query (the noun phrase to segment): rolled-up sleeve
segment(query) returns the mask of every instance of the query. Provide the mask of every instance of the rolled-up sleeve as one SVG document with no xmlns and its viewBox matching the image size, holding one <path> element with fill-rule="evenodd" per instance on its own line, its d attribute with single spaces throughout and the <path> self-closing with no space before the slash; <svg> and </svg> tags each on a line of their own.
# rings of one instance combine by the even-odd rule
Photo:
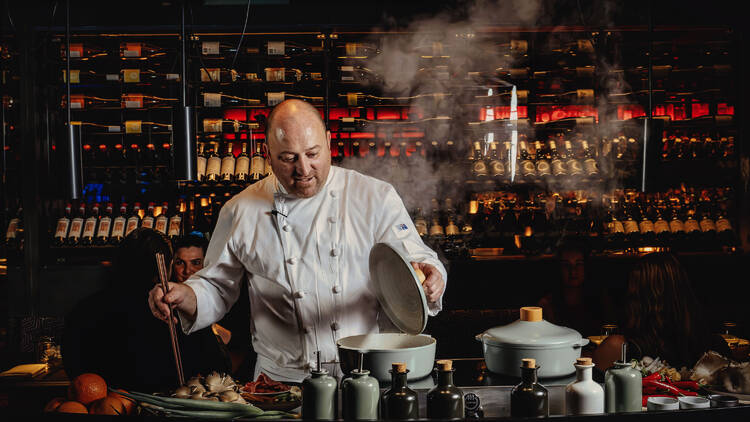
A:
<svg viewBox="0 0 750 422">
<path fill-rule="evenodd" d="M 179 315 L 183 329 L 186 334 L 202 329 L 221 319 L 238 299 L 245 270 L 242 264 L 234 254 L 233 234 L 238 223 L 234 217 L 233 207 L 228 202 L 221 210 L 204 259 L 204 268 L 191 276 L 185 283 L 192 288 L 195 293 L 197 302 L 197 313 L 195 319 L 191 320 L 181 313 Z"/>
<path fill-rule="evenodd" d="M 435 252 L 425 244 L 419 235 L 400 197 L 392 186 L 388 185 L 383 200 L 383 205 L 380 216 L 376 216 L 376 231 L 375 242 L 386 242 L 398 250 L 412 262 L 426 263 L 434 266 L 439 270 L 447 287 L 447 271 Z M 442 309 L 442 304 L 443 294 L 436 303 L 428 303 L 429 315 L 434 316 Z"/>
</svg>

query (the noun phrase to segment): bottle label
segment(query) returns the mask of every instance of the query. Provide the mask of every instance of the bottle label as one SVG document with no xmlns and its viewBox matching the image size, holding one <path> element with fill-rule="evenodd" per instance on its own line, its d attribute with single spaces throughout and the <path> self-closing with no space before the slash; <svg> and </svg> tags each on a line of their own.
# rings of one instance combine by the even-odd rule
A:
<svg viewBox="0 0 750 422">
<path fill-rule="evenodd" d="M 208 69 L 204 68 L 201 68 L 201 82 L 220 82 L 220 73 L 221 73 L 219 68 L 212 68 Z"/>
<path fill-rule="evenodd" d="M 207 118 L 203 120 L 203 128 L 204 132 L 221 132 L 222 130 L 222 119 L 209 119 Z"/>
<path fill-rule="evenodd" d="M 86 238 L 92 238 L 94 237 L 96 225 L 96 221 L 97 221 L 95 217 L 89 217 L 89 218 L 85 220 L 85 222 L 83 230 L 83 237 Z"/>
<path fill-rule="evenodd" d="M 132 231 L 138 228 L 138 217 L 134 216 L 133 216 L 129 218 L 128 217 L 127 224 L 125 231 L 125 236 L 129 235 Z"/>
<path fill-rule="evenodd" d="M 127 120 L 129 121 L 125 121 L 125 133 L 138 134 L 142 133 L 142 121 L 138 120 Z"/>
<path fill-rule="evenodd" d="M 654 223 L 654 231 L 658 234 L 670 231 L 670 227 L 668 223 L 665 220 L 662 219 L 658 220 Z"/>
<path fill-rule="evenodd" d="M 285 97 L 285 93 L 283 92 L 268 92 L 267 95 L 267 100 L 268 106 L 274 106 L 284 101 Z"/>
<path fill-rule="evenodd" d="M 694 219 L 690 218 L 685 221 L 684 228 L 685 226 L 685 231 L 689 233 L 695 231 L 700 231 L 700 226 L 698 222 Z"/>
<path fill-rule="evenodd" d="M 201 50 L 203 55 L 218 55 L 220 51 L 220 43 L 216 41 L 213 41 L 209 42 L 203 42 L 202 45 L 202 50 Z"/>
<path fill-rule="evenodd" d="M 199 156 L 197 159 L 197 179 L 198 181 L 202 180 L 205 175 L 206 170 L 207 160 L 205 157 Z"/>
<path fill-rule="evenodd" d="M 76 217 L 72 220 L 70 226 L 70 231 L 68 235 L 68 239 L 80 239 L 83 227 L 84 219 Z"/>
<path fill-rule="evenodd" d="M 486 176 L 488 175 L 488 171 L 486 163 L 482 160 L 478 160 L 473 163 L 472 168 L 472 173 L 476 176 Z"/>
<path fill-rule="evenodd" d="M 536 174 L 536 170 L 535 166 L 533 162 L 529 160 L 525 160 L 521 162 L 521 166 L 522 174 L 524 177 L 533 176 Z"/>
<path fill-rule="evenodd" d="M 518 54 L 523 54 L 524 52 L 525 54 L 528 49 L 528 41 L 526 40 L 511 40 L 510 43 L 510 49 Z"/>
<path fill-rule="evenodd" d="M 552 174 L 557 177 L 561 176 L 566 174 L 566 172 L 564 164 L 562 160 L 558 158 L 551 160 L 551 162 Z"/>
<path fill-rule="evenodd" d="M 425 236 L 428 232 L 428 230 L 426 222 L 422 219 L 417 219 L 415 222 L 415 228 L 417 232 L 420 236 Z"/>
<path fill-rule="evenodd" d="M 597 162 L 592 158 L 588 158 L 584 160 L 583 165 L 585 171 L 588 176 L 598 175 L 599 173 Z"/>
<path fill-rule="evenodd" d="M 109 237 L 109 231 L 111 223 L 111 218 L 106 216 L 101 218 L 101 220 L 99 224 L 99 228 L 97 233 L 97 237 L 105 239 Z"/>
<path fill-rule="evenodd" d="M 646 233 L 653 232 L 655 231 L 654 227 L 654 223 L 647 219 L 645 219 L 640 222 L 639 227 L 640 233 L 644 234 Z"/>
<path fill-rule="evenodd" d="M 81 58 L 83 55 L 84 47 L 83 49 L 83 44 L 79 43 L 71 43 L 70 46 L 69 54 L 70 58 Z"/>
<path fill-rule="evenodd" d="M 490 162 L 490 172 L 491 176 L 496 177 L 500 177 L 505 175 L 505 167 L 501 161 L 497 160 Z"/>
<path fill-rule="evenodd" d="M 206 176 L 210 177 L 213 176 L 218 176 L 221 169 L 221 160 L 218 156 L 213 156 L 207 160 L 206 172 Z"/>
<path fill-rule="evenodd" d="M 126 108 L 143 108 L 143 95 L 127 94 L 123 94 L 123 101 Z"/>
<path fill-rule="evenodd" d="M 105 76 L 105 80 L 108 81 L 119 81 L 120 79 L 120 75 L 118 74 L 106 74 Z"/>
<path fill-rule="evenodd" d="M 549 163 L 545 160 L 541 160 L 537 162 L 536 167 L 537 174 L 540 176 L 547 176 L 551 174 L 551 168 Z"/>
<path fill-rule="evenodd" d="M 171 81 L 179 81 L 180 77 L 180 75 L 176 73 L 167 73 L 165 76 L 166 80 Z"/>
<path fill-rule="evenodd" d="M 119 216 L 114 219 L 114 220 L 111 237 L 124 237 L 125 232 L 126 220 L 124 217 Z"/>
<path fill-rule="evenodd" d="M 608 224 L 609 228 L 609 232 L 612 234 L 617 233 L 624 233 L 625 231 L 623 224 L 618 220 L 614 220 L 609 223 Z"/>
<path fill-rule="evenodd" d="M 281 67 L 279 68 L 265 68 L 266 82 L 281 82 L 285 81 L 285 68 Z"/>
<path fill-rule="evenodd" d="M 438 224 L 434 224 L 430 227 L 429 231 L 429 235 L 432 236 L 436 236 L 445 235 L 443 227 Z"/>
<path fill-rule="evenodd" d="M 264 168 L 264 173 L 265 175 L 269 175 L 273 174 L 273 171 L 269 160 L 264 160 L 265 165 Z"/>
<path fill-rule="evenodd" d="M 680 220 L 676 219 L 670 221 L 669 226 L 671 232 L 674 233 L 684 232 L 685 230 L 684 224 Z"/>
<path fill-rule="evenodd" d="M 123 79 L 125 83 L 139 83 L 140 81 L 140 70 L 138 69 L 123 69 Z"/>
<path fill-rule="evenodd" d="M 18 218 L 14 218 L 10 220 L 7 231 L 6 232 L 6 239 L 14 239 L 16 238 L 17 228 L 19 223 L 19 219 Z"/>
<path fill-rule="evenodd" d="M 347 104 L 350 106 L 357 106 L 358 104 L 359 93 L 353 93 L 349 92 L 351 93 L 347 93 L 346 98 L 347 96 Z"/>
<path fill-rule="evenodd" d="M 169 222 L 168 236 L 172 237 L 175 236 L 179 236 L 181 223 L 181 217 L 178 215 L 172 216 Z"/>
<path fill-rule="evenodd" d="M 107 126 L 107 132 L 112 133 L 117 133 L 121 132 L 121 127 L 119 126 L 115 126 L 109 125 L 111 126 Z"/>
<path fill-rule="evenodd" d="M 141 223 L 141 227 L 144 228 L 148 228 L 153 229 L 154 225 L 154 218 L 150 216 L 145 216 L 147 217 L 144 217 Z"/>
<path fill-rule="evenodd" d="M 347 42 L 345 45 L 345 55 L 348 56 L 357 56 L 358 50 L 358 43 Z"/>
<path fill-rule="evenodd" d="M 459 228 L 452 222 L 451 222 L 446 226 L 445 230 L 445 234 L 449 236 L 454 236 L 459 234 Z"/>
<path fill-rule="evenodd" d="M 140 57 L 141 55 L 141 44 L 139 43 L 127 43 L 125 44 L 125 48 L 123 51 L 123 56 L 126 57 Z"/>
<path fill-rule="evenodd" d="M 636 233 L 640 231 L 639 227 L 637 222 L 633 220 L 626 220 L 624 223 L 624 232 L 627 234 Z"/>
<path fill-rule="evenodd" d="M 594 98 L 594 90 L 592 89 L 577 89 L 576 91 L 576 95 L 579 102 L 587 103 L 592 102 L 593 102 Z"/>
<path fill-rule="evenodd" d="M 583 170 L 581 164 L 578 160 L 572 159 L 567 161 L 567 167 L 571 176 L 574 176 L 582 174 Z"/>
<path fill-rule="evenodd" d="M 72 84 L 76 84 L 80 83 L 80 70 L 70 70 L 70 77 L 71 75 L 70 82 Z M 64 82 L 68 82 L 65 78 L 66 72 L 67 71 L 63 70 L 63 78 Z"/>
<path fill-rule="evenodd" d="M 70 225 L 70 221 L 68 218 L 64 217 L 58 220 L 56 227 L 55 238 L 64 238 L 67 236 L 69 227 Z"/>
<path fill-rule="evenodd" d="M 702 232 L 716 231 L 717 228 L 713 220 L 709 218 L 703 218 L 700 222 L 700 227 Z"/>
<path fill-rule="evenodd" d="M 221 94 L 217 93 L 204 93 L 204 107 L 221 107 Z"/>
<path fill-rule="evenodd" d="M 258 156 L 254 156 L 251 160 L 250 167 L 250 173 L 254 179 L 259 179 L 264 173 L 265 165 L 265 161 L 262 157 Z"/>
<path fill-rule="evenodd" d="M 164 215 L 160 215 L 156 220 L 154 229 L 159 232 L 163 234 L 167 234 L 167 228 L 168 220 Z"/>
<path fill-rule="evenodd" d="M 284 55 L 285 53 L 285 42 L 283 41 L 269 41 L 267 44 L 267 54 L 270 55 Z"/>
<path fill-rule="evenodd" d="M 71 95 L 70 108 L 73 109 L 83 109 L 85 104 L 85 97 L 82 95 Z"/>
<path fill-rule="evenodd" d="M 237 158 L 235 166 L 235 175 L 239 177 L 241 175 L 247 175 L 249 172 L 250 162 L 250 158 L 246 156 L 241 156 Z"/>
<path fill-rule="evenodd" d="M 731 231 L 733 229 L 729 220 L 725 218 L 721 218 L 716 221 L 716 230 L 719 232 L 727 231 Z"/>
<path fill-rule="evenodd" d="M 235 157 L 232 155 L 222 158 L 221 163 L 221 172 L 222 178 L 227 179 L 231 179 L 231 177 L 235 171 Z"/>
</svg>

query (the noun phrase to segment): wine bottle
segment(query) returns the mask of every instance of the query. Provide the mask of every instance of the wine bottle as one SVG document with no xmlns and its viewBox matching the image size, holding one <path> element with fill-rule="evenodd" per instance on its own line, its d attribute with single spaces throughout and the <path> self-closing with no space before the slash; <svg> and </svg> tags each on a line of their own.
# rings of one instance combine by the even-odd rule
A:
<svg viewBox="0 0 750 422">
<path fill-rule="evenodd" d="M 428 225 L 421 208 L 417 208 L 414 219 L 414 223 L 417 233 L 421 238 L 425 239 L 428 234 Z"/>
<path fill-rule="evenodd" d="M 54 246 L 63 246 L 66 241 L 70 227 L 71 221 L 71 216 L 72 206 L 69 202 L 64 209 L 63 212 L 57 220 L 55 232 L 54 237 Z"/>
<path fill-rule="evenodd" d="M 167 55 L 167 50 L 161 47 L 141 42 L 124 42 L 120 44 L 120 57 L 123 59 L 142 59 L 147 58 L 149 59 Z"/>
<path fill-rule="evenodd" d="M 543 178 L 547 178 L 552 175 L 551 171 L 551 167 L 549 161 L 550 155 L 548 151 L 543 147 L 541 141 L 537 140 L 535 142 L 535 168 L 537 177 Z"/>
<path fill-rule="evenodd" d="M 247 143 L 243 141 L 241 152 L 236 160 L 234 178 L 235 182 L 239 184 L 244 184 L 249 181 L 250 167 L 250 158 L 247 152 Z"/>
<path fill-rule="evenodd" d="M 565 163 L 558 150 L 556 141 L 552 139 L 549 140 L 550 160 L 550 164 L 551 170 L 553 177 L 557 178 L 561 178 L 567 176 L 567 171 L 565 167 Z"/>
<path fill-rule="evenodd" d="M 534 163 L 528 150 L 527 145 L 525 140 L 519 140 L 519 149 L 520 159 L 519 164 L 521 175 L 528 180 L 536 178 L 536 167 Z"/>
<path fill-rule="evenodd" d="M 93 244 L 96 232 L 97 224 L 99 221 L 99 203 L 94 203 L 88 216 L 84 222 L 83 229 L 82 237 L 80 243 L 84 246 L 89 246 Z"/>
<path fill-rule="evenodd" d="M 225 184 L 229 184 L 233 182 L 234 178 L 236 160 L 233 153 L 233 146 L 232 142 L 227 142 L 227 147 L 226 152 L 222 158 L 221 158 L 220 177 L 221 182 Z"/>
<path fill-rule="evenodd" d="M 103 97 L 89 96 L 82 94 L 71 94 L 70 106 L 71 110 L 77 110 L 92 109 L 112 107 L 119 107 L 118 99 L 104 98 Z M 61 101 L 61 108 L 67 108 L 67 98 L 64 94 Z"/>
<path fill-rule="evenodd" d="M 135 202 L 132 209 L 127 221 L 124 234 L 126 238 L 132 231 L 138 229 L 141 225 L 141 219 L 140 212 L 141 210 L 139 202 Z"/>
<path fill-rule="evenodd" d="M 488 164 L 489 170 L 489 174 L 494 180 L 499 181 L 504 179 L 506 175 L 506 171 L 505 166 L 498 152 L 498 142 L 492 142 L 490 145 L 490 155 Z"/>
<path fill-rule="evenodd" d="M 66 45 L 61 45 L 61 58 L 65 60 L 68 56 L 72 59 L 92 59 L 100 57 L 107 56 L 107 52 L 104 48 L 90 44 L 76 43 L 69 43 L 69 50 L 70 54 L 68 54 L 68 49 Z"/>
<path fill-rule="evenodd" d="M 155 213 L 155 202 L 149 202 L 147 208 L 146 212 L 141 221 L 140 227 L 145 228 L 153 229 L 154 227 L 156 218 Z"/>
<path fill-rule="evenodd" d="M 638 226 L 639 226 L 640 244 L 644 246 L 654 246 L 656 243 L 656 234 L 653 220 L 650 217 L 650 208 L 645 208 L 642 204 L 639 207 L 640 220 Z"/>
<path fill-rule="evenodd" d="M 581 140 L 583 168 L 585 176 L 589 178 L 595 178 L 599 176 L 599 170 L 594 151 L 592 146 L 590 146 L 586 140 Z"/>
<path fill-rule="evenodd" d="M 83 229 L 84 221 L 86 214 L 86 206 L 84 202 L 81 202 L 78 209 L 76 213 L 71 220 L 69 233 L 65 243 L 69 246 L 77 246 L 81 239 Z"/>
<path fill-rule="evenodd" d="M 167 235 L 172 241 L 182 235 L 183 229 L 183 222 L 182 213 L 184 212 L 185 206 L 184 202 L 181 198 L 179 207 L 176 206 L 169 218 Z"/>
<path fill-rule="evenodd" d="M 217 152 L 218 147 L 218 143 L 212 142 L 209 149 L 206 167 L 205 181 L 214 184 L 218 182 L 219 180 L 221 168 L 221 159 Z"/>
<path fill-rule="evenodd" d="M 232 69 L 210 68 L 201 67 L 200 72 L 200 79 L 202 83 L 231 83 L 240 80 L 240 75 L 236 70 Z"/>
<path fill-rule="evenodd" d="M 203 106 L 209 108 L 234 107 L 253 105 L 261 105 L 261 100 L 230 95 L 222 93 L 216 93 L 204 92 L 201 94 Z"/>
<path fill-rule="evenodd" d="M 201 182 L 205 181 L 207 162 L 207 158 L 204 152 L 205 143 L 201 142 L 198 145 L 197 165 L 196 176 L 196 181 Z"/>
<path fill-rule="evenodd" d="M 166 235 L 168 227 L 169 203 L 166 201 L 164 201 L 160 212 L 156 218 L 154 226 L 154 229 L 164 235 Z"/>
<path fill-rule="evenodd" d="M 172 107 L 177 103 L 178 99 L 139 94 L 122 94 L 120 107 L 124 109 L 140 109 L 149 108 Z"/>
<path fill-rule="evenodd" d="M 260 180 L 264 177 L 265 169 L 265 160 L 262 154 L 261 147 L 261 143 L 256 140 L 255 143 L 255 150 L 251 158 L 250 163 L 250 182 L 256 182 Z"/>
<path fill-rule="evenodd" d="M 488 170 L 487 163 L 484 159 L 482 152 L 482 147 L 480 141 L 475 141 L 474 146 L 471 167 L 471 174 L 473 179 L 478 180 L 484 180 L 488 175 Z"/>
<path fill-rule="evenodd" d="M 576 155 L 572 147 L 572 143 L 569 139 L 564 141 L 565 149 L 565 155 L 567 159 L 565 166 L 567 170 L 568 175 L 574 177 L 580 177 L 583 173 L 583 168 L 581 163 L 576 157 Z"/>
<path fill-rule="evenodd" d="M 125 236 L 125 232 L 127 224 L 127 203 L 124 202 L 120 204 L 119 212 L 113 220 L 112 225 L 112 229 L 109 241 L 110 244 L 117 245 L 121 243 Z"/>
</svg>

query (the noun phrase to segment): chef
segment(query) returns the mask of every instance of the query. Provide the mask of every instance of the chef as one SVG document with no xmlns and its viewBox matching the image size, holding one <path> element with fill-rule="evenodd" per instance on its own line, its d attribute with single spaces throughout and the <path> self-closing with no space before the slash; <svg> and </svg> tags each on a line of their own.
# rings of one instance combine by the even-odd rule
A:
<svg viewBox="0 0 750 422">
<path fill-rule="evenodd" d="M 276 106 L 268 118 L 266 133 L 268 152 L 273 174 L 243 190 L 223 205 L 208 248 L 203 269 L 181 284 L 169 284 L 170 291 L 165 297 L 158 286 L 151 290 L 148 301 L 154 316 L 167 321 L 169 305 L 175 308 L 186 333 L 193 332 L 220 320 L 238 298 L 241 283 L 247 280 L 250 299 L 252 344 L 258 355 L 254 378 L 262 371 L 275 380 L 300 382 L 316 364 L 316 351 L 320 350 L 325 369 L 338 376 L 336 340 L 347 336 L 378 332 L 393 327 L 381 311 L 369 274 L 368 259 L 371 248 L 378 242 L 387 242 L 407 257 L 426 277 L 423 286 L 431 316 L 440 312 L 447 273 L 436 254 L 422 242 L 399 196 L 390 184 L 354 171 L 331 166 L 330 137 L 317 109 L 301 100 L 287 100 Z"/>
</svg>

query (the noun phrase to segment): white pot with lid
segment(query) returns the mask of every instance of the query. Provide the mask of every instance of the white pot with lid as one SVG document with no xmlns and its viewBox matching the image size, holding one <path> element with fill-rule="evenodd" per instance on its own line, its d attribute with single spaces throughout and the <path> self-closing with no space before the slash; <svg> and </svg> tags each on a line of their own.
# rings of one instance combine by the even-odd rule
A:
<svg viewBox="0 0 750 422">
<path fill-rule="evenodd" d="M 542 319 L 542 309 L 538 307 L 523 307 L 520 311 L 521 316 L 519 320 L 504 326 L 495 327 L 477 335 L 476 339 L 482 343 L 483 351 L 486 365 L 491 372 L 508 376 L 521 377 L 519 362 L 524 358 L 535 358 L 539 365 L 538 377 L 558 377 L 570 375 L 575 369 L 572 364 L 581 354 L 582 347 L 588 344 L 589 340 L 584 338 L 575 330 L 550 323 Z"/>
</svg>

